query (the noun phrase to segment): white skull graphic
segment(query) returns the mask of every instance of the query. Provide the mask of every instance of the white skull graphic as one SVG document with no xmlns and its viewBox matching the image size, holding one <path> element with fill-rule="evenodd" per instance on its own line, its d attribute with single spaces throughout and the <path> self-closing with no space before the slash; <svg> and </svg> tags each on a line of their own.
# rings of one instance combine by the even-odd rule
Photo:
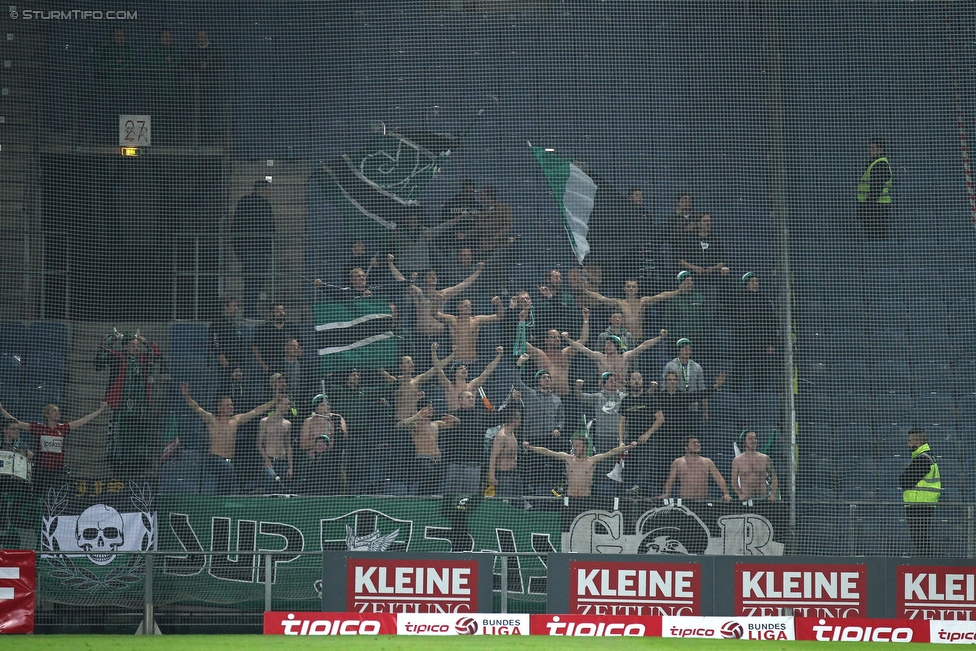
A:
<svg viewBox="0 0 976 651">
<path fill-rule="evenodd" d="M 76 522 L 76 540 L 79 548 L 89 553 L 88 558 L 97 565 L 107 565 L 115 559 L 115 554 L 106 552 L 113 552 L 118 550 L 124 545 L 124 521 L 118 511 L 111 507 L 101 504 L 97 504 L 86 509 L 78 518 Z"/>
</svg>

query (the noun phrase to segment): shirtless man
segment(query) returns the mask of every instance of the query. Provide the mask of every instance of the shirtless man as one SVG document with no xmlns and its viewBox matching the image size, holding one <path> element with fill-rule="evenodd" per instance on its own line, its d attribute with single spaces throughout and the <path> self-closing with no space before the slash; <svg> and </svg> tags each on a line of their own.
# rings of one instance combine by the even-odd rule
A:
<svg viewBox="0 0 976 651">
<path fill-rule="evenodd" d="M 547 333 L 543 348 L 541 349 L 527 343 L 527 353 L 535 363 L 537 368 L 546 369 L 551 376 L 553 392 L 562 398 L 570 394 L 569 373 L 571 359 L 577 350 L 571 346 L 563 347 L 560 333 L 554 329 L 549 329 Z M 577 343 L 585 346 L 589 335 L 589 309 L 583 307 L 582 312 L 583 320 L 579 339 Z"/>
<path fill-rule="evenodd" d="M 486 324 L 499 321 L 504 317 L 504 306 L 499 296 L 494 296 L 491 301 L 496 310 L 494 315 L 480 315 L 472 316 L 472 305 L 470 300 L 466 299 L 460 301 L 457 306 L 458 312 L 456 316 L 437 311 L 435 317 L 440 321 L 447 324 L 450 329 L 452 341 L 457 350 L 456 358 L 462 363 L 468 363 L 477 361 L 477 341 L 480 328 Z"/>
<path fill-rule="evenodd" d="M 636 441 L 628 445 L 620 445 L 606 452 L 588 457 L 587 453 L 588 441 L 585 435 L 577 432 L 572 439 L 573 453 L 555 452 L 544 447 L 530 445 L 526 440 L 523 444 L 526 450 L 566 461 L 567 486 L 566 493 L 569 497 L 590 497 L 592 490 L 593 472 L 598 463 L 629 450 L 637 445 Z"/>
<path fill-rule="evenodd" d="M 601 375 L 608 372 L 613 373 L 621 378 L 627 377 L 627 368 L 632 359 L 649 348 L 666 339 L 669 331 L 662 329 L 658 337 L 646 340 L 635 348 L 630 350 L 622 351 L 622 345 L 619 338 L 612 336 L 606 337 L 604 345 L 604 353 L 596 352 L 577 342 L 570 339 L 567 333 L 561 333 L 571 347 L 585 355 L 595 362 Z"/>
<path fill-rule="evenodd" d="M 335 433 L 337 423 L 344 438 L 348 436 L 348 428 L 345 420 L 341 415 L 331 412 L 330 402 L 322 393 L 312 399 L 313 412 L 304 420 L 300 436 L 300 449 L 307 452 L 314 447 L 316 439 L 323 435 L 327 435 L 332 443 L 336 442 Z"/>
<path fill-rule="evenodd" d="M 475 282 L 484 269 L 484 262 L 479 262 L 475 271 L 459 284 L 442 290 L 437 289 L 438 278 L 436 272 L 432 269 L 427 271 L 424 277 L 424 288 L 422 289 L 415 284 L 416 276 L 412 277 L 407 291 L 413 298 L 416 310 L 416 325 L 414 329 L 414 333 L 421 336 L 439 336 L 443 331 L 446 325 L 435 318 L 436 314 L 441 311 L 449 299 L 459 294 Z M 391 273 L 394 279 L 402 282 L 406 280 L 402 274 L 393 263 L 393 256 L 389 255 L 388 260 Z"/>
<path fill-rule="evenodd" d="M 440 462 L 441 452 L 438 440 L 440 430 L 452 427 L 460 422 L 454 415 L 446 414 L 439 420 L 433 420 L 434 409 L 429 403 L 413 415 L 399 421 L 395 427 L 402 429 L 410 429 L 415 453 L 415 478 L 418 483 L 418 495 L 434 495 L 440 484 L 441 474 Z"/>
<path fill-rule="evenodd" d="M 488 466 L 488 483 L 497 489 L 496 494 L 500 497 L 506 497 L 519 496 L 523 493 L 520 479 L 517 472 L 518 441 L 516 435 L 516 431 L 521 424 L 521 413 L 519 409 L 513 407 L 506 409 L 502 412 L 506 417 L 505 422 L 494 438 Z"/>
<path fill-rule="evenodd" d="M 654 499 L 665 499 L 669 497 L 675 481 L 680 481 L 681 486 L 679 496 L 683 499 L 707 499 L 709 495 L 708 478 L 711 477 L 723 493 L 723 502 L 732 502 L 727 484 L 715 465 L 710 459 L 701 456 L 701 446 L 698 438 L 690 437 L 687 443 L 684 456 L 675 459 L 671 466 L 670 473 L 664 485 L 662 494 Z"/>
<path fill-rule="evenodd" d="M 500 362 L 504 353 L 504 348 L 499 345 L 496 349 L 496 355 L 481 374 L 475 379 L 468 381 L 468 368 L 466 364 L 462 363 L 454 369 L 455 381 L 451 382 L 443 370 L 443 363 L 437 359 L 436 352 L 432 352 L 434 366 L 437 370 L 437 377 L 444 393 L 448 411 L 456 411 L 460 406 L 459 397 L 465 390 L 474 394 L 481 388 L 496 369 Z"/>
<path fill-rule="evenodd" d="M 733 459 L 732 466 L 732 485 L 739 500 L 744 501 L 752 499 L 767 499 L 771 502 L 776 501 L 778 488 L 778 479 L 770 458 L 757 450 L 757 434 L 753 431 L 748 431 L 743 441 L 745 451 Z M 766 483 L 767 476 L 771 476 L 771 485 Z"/>
<path fill-rule="evenodd" d="M 285 479 L 291 479 L 294 475 L 293 455 L 290 437 L 292 423 L 284 417 L 290 414 L 291 408 L 290 399 L 286 396 L 279 396 L 272 414 L 261 419 L 259 423 L 259 427 L 257 447 L 264 461 L 264 467 L 273 473 L 275 482 L 280 481 L 283 475 Z"/>
<path fill-rule="evenodd" d="M 653 296 L 639 296 L 639 285 L 635 279 L 626 279 L 623 286 L 625 298 L 621 299 L 609 298 L 588 289 L 584 290 L 587 296 L 600 303 L 617 309 L 622 313 L 625 327 L 634 336 L 637 341 L 643 340 L 643 327 L 645 308 L 677 296 L 685 291 L 681 289 L 663 292 Z"/>
<path fill-rule="evenodd" d="M 233 463 L 235 452 L 237 432 L 239 427 L 271 409 L 277 402 L 279 397 L 277 393 L 272 399 L 244 414 L 235 415 L 233 401 L 228 397 L 218 398 L 217 415 L 206 412 L 190 395 L 190 386 L 184 382 L 180 388 L 185 401 L 192 411 L 196 413 L 208 428 L 210 440 L 210 479 L 214 486 L 201 486 L 201 493 L 233 494 L 237 492 L 237 478 Z"/>
<path fill-rule="evenodd" d="M 380 368 L 378 372 L 387 382 L 397 382 L 398 386 L 395 392 L 395 413 L 397 420 L 402 420 L 410 417 L 416 413 L 417 403 L 423 395 L 420 387 L 426 382 L 433 378 L 438 371 L 438 366 L 433 366 L 421 375 L 414 377 L 414 362 L 411 356 L 405 355 L 400 358 L 400 375 L 395 377 L 390 374 L 384 369 Z M 441 366 L 453 360 L 453 354 L 440 361 Z M 432 355 L 436 355 L 438 345 L 435 341 L 431 346 Z"/>
</svg>

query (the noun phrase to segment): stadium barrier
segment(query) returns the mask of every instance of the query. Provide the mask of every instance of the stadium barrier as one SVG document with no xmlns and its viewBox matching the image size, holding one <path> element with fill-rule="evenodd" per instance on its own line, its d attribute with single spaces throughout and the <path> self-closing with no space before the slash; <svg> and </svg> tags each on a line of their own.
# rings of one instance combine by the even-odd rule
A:
<svg viewBox="0 0 976 651">
<path fill-rule="evenodd" d="M 630 636 L 697 639 L 792 640 L 831 642 L 885 642 L 904 643 L 969 644 L 976 642 L 976 621 L 914 620 L 874 618 L 824 618 L 787 616 L 769 617 L 673 616 L 627 616 L 515 614 L 503 615 L 480 613 L 376 613 L 266 612 L 264 619 L 264 634 L 269 635 L 315 636 L 320 635 L 416 635 L 439 636 L 478 635 L 514 635 L 607 637 Z"/>
</svg>

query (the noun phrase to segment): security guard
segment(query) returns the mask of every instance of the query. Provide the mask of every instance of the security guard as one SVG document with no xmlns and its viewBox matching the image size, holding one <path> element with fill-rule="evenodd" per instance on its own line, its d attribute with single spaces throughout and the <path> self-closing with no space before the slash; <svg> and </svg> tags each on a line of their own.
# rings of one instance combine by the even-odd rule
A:
<svg viewBox="0 0 976 651">
<path fill-rule="evenodd" d="M 886 239 L 891 201 L 891 191 L 893 180 L 892 170 L 884 151 L 884 140 L 875 137 L 869 144 L 869 154 L 871 161 L 860 178 L 857 189 L 858 214 L 864 235 L 872 239 Z"/>
<path fill-rule="evenodd" d="M 932 514 L 942 491 L 940 473 L 937 462 L 928 444 L 927 435 L 923 429 L 911 429 L 908 435 L 908 445 L 912 453 L 912 461 L 900 476 L 899 484 L 903 491 L 903 497 L 910 534 L 917 554 L 923 556 L 932 556 L 931 524 Z"/>
</svg>

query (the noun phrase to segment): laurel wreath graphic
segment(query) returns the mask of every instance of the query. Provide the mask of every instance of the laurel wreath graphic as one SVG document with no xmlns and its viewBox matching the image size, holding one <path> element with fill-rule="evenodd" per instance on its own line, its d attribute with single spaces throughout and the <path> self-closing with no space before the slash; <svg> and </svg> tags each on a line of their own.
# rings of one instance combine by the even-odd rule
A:
<svg viewBox="0 0 976 651">
<path fill-rule="evenodd" d="M 53 569 L 49 574 L 52 578 L 60 580 L 63 585 L 81 591 L 92 592 L 98 589 L 115 590 L 122 590 L 143 580 L 145 573 L 145 556 L 130 555 L 126 564 L 107 573 L 104 578 L 100 578 L 93 572 L 85 568 L 77 566 L 72 559 L 65 555 L 52 554 L 45 557 Z M 54 534 L 59 516 L 63 513 L 67 505 L 71 486 L 66 485 L 58 489 L 51 489 L 45 498 L 45 504 L 48 514 L 42 521 L 42 550 L 59 551 Z M 148 533 L 147 549 L 154 549 L 156 540 L 155 515 L 152 511 L 154 501 L 151 488 L 147 483 L 142 486 L 131 483 L 129 487 L 131 494 L 130 501 L 140 511 L 143 524 Z"/>
</svg>

